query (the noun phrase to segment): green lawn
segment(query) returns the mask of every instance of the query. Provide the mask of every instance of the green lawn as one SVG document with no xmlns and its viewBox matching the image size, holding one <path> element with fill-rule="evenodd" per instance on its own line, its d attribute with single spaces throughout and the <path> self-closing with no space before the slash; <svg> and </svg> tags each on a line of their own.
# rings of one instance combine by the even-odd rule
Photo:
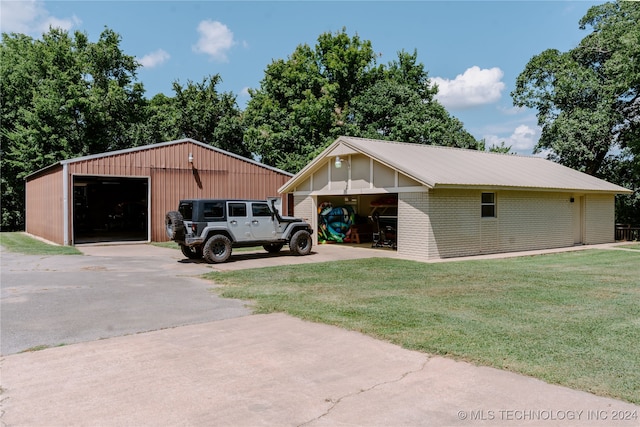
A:
<svg viewBox="0 0 640 427">
<path fill-rule="evenodd" d="M 47 243 L 32 237 L 22 232 L 0 232 L 0 245 L 9 251 L 13 252 L 22 253 L 28 255 L 81 255 L 82 253 L 74 247 L 70 246 L 61 246 Z"/>
<path fill-rule="evenodd" d="M 178 244 L 176 242 L 172 241 L 168 241 L 166 242 L 152 242 L 151 245 L 159 247 L 174 249 L 175 249 L 179 250 L 180 248 Z"/>
<path fill-rule="evenodd" d="M 619 246 L 620 248 L 629 249 L 640 250 L 640 243 L 635 244 L 623 245 Z"/>
<path fill-rule="evenodd" d="M 210 273 L 205 277 L 223 286 L 216 290 L 226 297 L 254 300 L 257 313 L 284 312 L 301 318 L 354 330 L 412 349 L 456 358 L 529 375 L 554 383 L 640 404 L 640 252 L 609 250 L 590 250 L 559 254 L 486 261 L 468 261 L 432 264 L 390 259 L 371 259 Z"/>
</svg>

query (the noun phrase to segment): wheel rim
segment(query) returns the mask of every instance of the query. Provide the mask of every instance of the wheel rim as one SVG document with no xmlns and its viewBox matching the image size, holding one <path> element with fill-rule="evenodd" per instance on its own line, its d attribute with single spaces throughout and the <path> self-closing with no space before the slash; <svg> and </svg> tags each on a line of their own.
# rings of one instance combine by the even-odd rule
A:
<svg viewBox="0 0 640 427">
<path fill-rule="evenodd" d="M 308 245 L 308 240 L 307 238 L 303 238 L 298 241 L 298 248 L 305 250 Z"/>
<path fill-rule="evenodd" d="M 213 248 L 213 253 L 218 256 L 223 255 L 226 251 L 226 246 L 222 243 L 216 243 Z"/>
</svg>

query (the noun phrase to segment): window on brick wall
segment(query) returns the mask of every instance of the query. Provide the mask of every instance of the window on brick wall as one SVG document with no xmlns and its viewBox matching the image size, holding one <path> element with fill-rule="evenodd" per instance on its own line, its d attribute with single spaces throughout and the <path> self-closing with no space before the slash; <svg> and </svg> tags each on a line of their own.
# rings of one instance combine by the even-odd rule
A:
<svg viewBox="0 0 640 427">
<path fill-rule="evenodd" d="M 496 202 L 495 193 L 482 193 L 481 198 L 481 216 L 484 218 L 491 218 L 496 217 Z"/>
</svg>

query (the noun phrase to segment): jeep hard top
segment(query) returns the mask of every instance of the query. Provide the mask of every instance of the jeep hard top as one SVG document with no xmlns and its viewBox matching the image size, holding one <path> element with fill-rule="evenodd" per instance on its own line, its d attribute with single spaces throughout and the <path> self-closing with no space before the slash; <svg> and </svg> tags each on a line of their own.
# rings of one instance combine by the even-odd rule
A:
<svg viewBox="0 0 640 427">
<path fill-rule="evenodd" d="M 280 215 L 281 199 L 274 197 L 266 200 L 198 199 L 186 199 L 179 202 L 178 210 L 167 212 L 165 220 L 167 237 L 179 244 L 184 255 L 191 259 L 203 258 L 210 263 L 226 262 L 231 255 L 232 247 L 241 247 L 262 246 L 270 253 L 279 252 L 286 243 L 293 254 L 306 255 L 310 253 L 312 245 L 312 227 L 302 219 Z"/>
</svg>

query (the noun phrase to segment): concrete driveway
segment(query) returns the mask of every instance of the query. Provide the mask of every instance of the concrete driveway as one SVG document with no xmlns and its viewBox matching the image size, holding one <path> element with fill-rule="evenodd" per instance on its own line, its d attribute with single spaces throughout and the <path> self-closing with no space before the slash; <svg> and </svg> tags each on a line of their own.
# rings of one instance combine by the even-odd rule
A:
<svg viewBox="0 0 640 427">
<path fill-rule="evenodd" d="M 531 378 L 411 351 L 336 327 L 306 322 L 283 314 L 251 315 L 241 301 L 219 300 L 207 291 L 210 284 L 194 277 L 214 267 L 201 263 L 185 262 L 177 251 L 144 245 L 82 247 L 87 256 L 21 258 L 2 252 L 2 339 L 4 347 L 6 307 L 34 304 L 29 316 L 42 315 L 38 333 L 47 336 L 47 329 L 59 330 L 50 343 L 63 339 L 77 343 L 35 352 L 15 354 L 3 353 L 0 423 L 7 426 L 184 426 L 328 425 L 430 425 L 439 426 L 516 425 L 555 426 L 640 425 L 640 407 L 541 382 Z M 349 256 L 336 247 L 318 247 L 315 255 L 300 258 L 283 255 L 270 261 L 297 262 Z M 165 321 L 162 311 L 170 311 L 173 305 L 189 308 L 190 302 L 201 314 L 189 319 L 188 310 L 171 313 L 174 325 L 145 323 L 145 318 Z M 131 309 L 111 313 L 103 300 L 115 297 L 121 304 L 133 304 Z M 68 323 L 56 321 L 50 301 L 68 309 Z M 245 254 L 246 262 L 235 261 L 224 266 L 259 264 L 264 257 Z M 99 334 L 72 339 L 91 329 Z M 186 304 L 180 294 L 188 294 Z M 154 312 L 153 305 L 163 306 Z"/>
</svg>

